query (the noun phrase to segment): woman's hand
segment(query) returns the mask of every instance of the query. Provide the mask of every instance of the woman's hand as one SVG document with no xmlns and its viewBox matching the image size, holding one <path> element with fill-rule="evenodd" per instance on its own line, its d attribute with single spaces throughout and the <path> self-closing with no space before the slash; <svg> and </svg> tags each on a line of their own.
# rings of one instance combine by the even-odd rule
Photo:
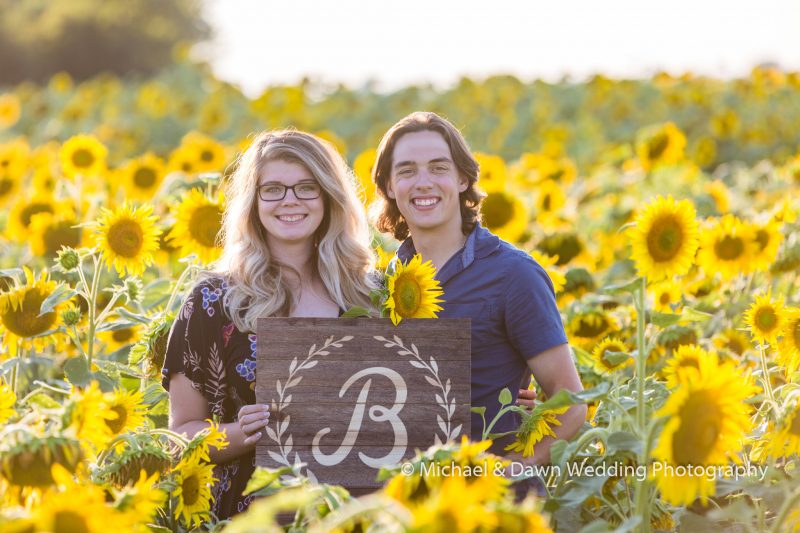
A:
<svg viewBox="0 0 800 533">
<path fill-rule="evenodd" d="M 245 437 L 243 443 L 248 446 L 253 445 L 263 436 L 263 429 L 268 424 L 270 415 L 269 406 L 265 404 L 252 404 L 243 406 L 239 411 L 238 416 L 238 423 L 241 430 Z"/>
<path fill-rule="evenodd" d="M 521 405 L 530 409 L 534 408 L 536 404 L 535 400 L 536 396 L 536 391 L 528 389 L 520 389 L 518 394 L 517 405 Z"/>
</svg>

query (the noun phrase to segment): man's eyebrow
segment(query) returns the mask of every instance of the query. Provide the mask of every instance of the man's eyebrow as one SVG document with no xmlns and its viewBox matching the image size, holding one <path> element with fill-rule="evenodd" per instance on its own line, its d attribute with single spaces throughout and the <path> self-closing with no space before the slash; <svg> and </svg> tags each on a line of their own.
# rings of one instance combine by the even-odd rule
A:
<svg viewBox="0 0 800 533">
<path fill-rule="evenodd" d="M 448 163 L 452 163 L 451 159 L 447 157 L 438 157 L 440 158 L 435 158 L 427 162 L 427 164 L 440 163 L 444 162 Z M 402 166 L 407 166 L 416 165 L 415 161 L 400 161 L 394 164 L 394 169 Z"/>
</svg>

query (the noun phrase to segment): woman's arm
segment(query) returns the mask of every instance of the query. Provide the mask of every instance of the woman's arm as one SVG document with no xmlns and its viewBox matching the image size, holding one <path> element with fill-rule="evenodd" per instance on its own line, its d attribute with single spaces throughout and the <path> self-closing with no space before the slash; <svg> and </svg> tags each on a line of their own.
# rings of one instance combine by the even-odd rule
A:
<svg viewBox="0 0 800 533">
<path fill-rule="evenodd" d="M 184 374 L 176 373 L 171 376 L 169 390 L 170 402 L 170 410 L 169 429 L 178 433 L 184 433 L 189 439 L 208 426 L 206 420 L 210 418 L 210 412 L 208 403 L 201 393 L 193 388 L 191 382 Z M 209 453 L 212 463 L 227 462 L 253 449 L 256 442 L 261 438 L 261 429 L 267 424 L 269 417 L 268 406 L 257 404 L 244 406 L 240 409 L 238 422 L 221 424 L 219 429 L 225 432 L 228 442 L 228 446 L 220 450 L 210 446 Z"/>
</svg>

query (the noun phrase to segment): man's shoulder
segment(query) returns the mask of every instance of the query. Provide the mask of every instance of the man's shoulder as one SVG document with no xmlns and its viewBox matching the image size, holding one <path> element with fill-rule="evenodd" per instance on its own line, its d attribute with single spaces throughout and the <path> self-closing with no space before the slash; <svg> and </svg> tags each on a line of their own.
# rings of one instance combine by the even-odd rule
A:
<svg viewBox="0 0 800 533">
<path fill-rule="evenodd" d="M 521 284 L 542 284 L 549 285 L 549 277 L 544 269 L 530 254 L 503 240 L 499 240 L 499 244 L 495 251 L 484 259 L 493 263 L 493 270 L 504 277 L 507 285 L 511 287 Z"/>
</svg>

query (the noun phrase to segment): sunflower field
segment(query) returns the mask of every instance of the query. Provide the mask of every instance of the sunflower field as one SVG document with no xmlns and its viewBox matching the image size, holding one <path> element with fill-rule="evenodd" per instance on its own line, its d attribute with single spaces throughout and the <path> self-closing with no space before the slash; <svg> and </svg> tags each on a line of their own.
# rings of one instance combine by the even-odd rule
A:
<svg viewBox="0 0 800 533">
<path fill-rule="evenodd" d="M 645 80 L 612 80 L 599 75 L 583 83 L 524 82 L 509 76 L 461 80 L 448 89 L 414 85 L 389 93 L 309 82 L 269 87 L 254 99 L 215 77 L 208 68 L 182 60 L 149 80 L 101 76 L 79 83 L 60 73 L 46 83 L 0 88 L 0 528 L 3 532 L 186 531 L 194 529 L 221 531 L 585 531 L 800 531 L 800 73 L 757 67 L 748 77 L 726 81 L 694 76 L 660 74 Z M 366 207 L 376 199 L 370 176 L 378 140 L 395 121 L 413 110 L 438 111 L 462 129 L 480 161 L 483 225 L 531 254 L 549 272 L 585 391 L 539 398 L 538 407 L 524 412 L 514 448 L 526 454 L 559 423 L 555 416 L 576 402 L 589 404 L 586 424 L 573 439 L 553 444 L 546 497 L 515 501 L 507 479 L 498 476 L 408 477 L 386 468 L 381 492 L 354 498 L 341 487 L 313 484 L 290 469 L 257 469 L 246 490 L 258 497 L 247 512 L 222 522 L 210 512 L 214 474 L 208 447 L 225 447 L 225 436 L 214 423 L 191 439 L 168 430 L 168 396 L 159 382 L 167 338 L 175 313 L 198 272 L 219 257 L 218 235 L 225 199 L 221 185 L 254 132 L 291 125 L 328 139 L 347 157 Z M 412 464 L 477 464 L 487 457 L 488 442 L 464 442 L 421 450 Z M 374 233 L 378 263 L 385 266 L 398 243 Z"/>
</svg>

